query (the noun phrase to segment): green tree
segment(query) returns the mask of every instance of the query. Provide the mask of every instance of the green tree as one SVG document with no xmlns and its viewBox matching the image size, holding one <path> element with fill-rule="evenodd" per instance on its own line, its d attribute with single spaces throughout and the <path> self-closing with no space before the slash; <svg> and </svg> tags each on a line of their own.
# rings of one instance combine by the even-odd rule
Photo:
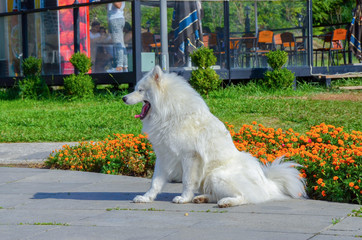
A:
<svg viewBox="0 0 362 240">
<path fill-rule="evenodd" d="M 331 24 L 342 23 L 350 22 L 352 18 L 352 10 L 356 5 L 356 0 L 314 0 L 312 8 L 313 12 L 313 25 Z"/>
</svg>

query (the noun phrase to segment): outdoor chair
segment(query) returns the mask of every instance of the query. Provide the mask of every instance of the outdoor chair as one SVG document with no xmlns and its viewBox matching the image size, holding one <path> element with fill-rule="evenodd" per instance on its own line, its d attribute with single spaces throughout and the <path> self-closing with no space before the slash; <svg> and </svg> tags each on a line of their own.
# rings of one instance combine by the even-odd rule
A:
<svg viewBox="0 0 362 240">
<path fill-rule="evenodd" d="M 346 29 L 339 28 L 341 29 L 335 29 L 333 32 L 331 41 L 329 47 L 329 58 L 328 63 L 332 65 L 339 65 L 339 54 L 340 52 L 343 56 L 344 64 L 346 64 L 346 51 L 345 47 L 346 43 L 347 31 Z M 334 60 L 334 59 L 336 58 L 336 64 Z"/>
<path fill-rule="evenodd" d="M 282 49 L 288 53 L 289 57 L 289 59 L 288 64 L 291 65 L 295 64 L 296 66 L 298 58 L 304 59 L 305 54 L 306 52 L 304 48 L 298 48 L 298 44 L 297 44 L 293 33 L 288 32 L 284 32 L 279 36 L 281 37 L 282 45 Z"/>
<path fill-rule="evenodd" d="M 209 42 L 209 48 L 212 49 L 213 49 L 214 53 L 217 58 L 217 60 L 221 66 L 223 62 L 222 59 L 225 55 L 225 52 L 222 46 L 222 40 L 220 39 L 219 38 L 217 33 L 210 33 Z"/>
<path fill-rule="evenodd" d="M 152 33 L 150 32 L 145 32 L 141 34 L 142 46 L 142 51 L 145 52 L 151 52 L 152 48 L 152 44 L 154 44 L 154 37 Z"/>
<path fill-rule="evenodd" d="M 204 34 L 203 37 L 203 43 L 204 47 L 210 48 L 209 47 L 210 35 L 208 34 Z"/>
<path fill-rule="evenodd" d="M 235 67 L 239 67 L 240 64 L 238 58 L 239 58 L 240 46 L 241 42 L 241 38 L 239 37 L 230 37 L 229 45 L 230 49 L 230 52 L 231 66 Z"/>
<path fill-rule="evenodd" d="M 254 67 L 255 59 L 255 41 L 256 39 L 253 33 L 247 33 L 242 36 L 239 46 L 239 50 L 238 50 L 241 62 L 241 67 L 245 67 L 244 66 L 248 68 L 250 67 Z"/>
<path fill-rule="evenodd" d="M 275 49 L 274 40 L 273 36 L 275 36 L 273 32 L 268 30 L 264 30 L 259 32 L 256 43 L 256 48 L 254 54 L 255 52 L 256 63 L 257 67 L 261 67 L 261 66 L 265 67 L 267 66 L 266 61 L 266 54 Z"/>
<path fill-rule="evenodd" d="M 275 34 L 274 36 L 274 40 L 275 48 L 278 49 L 283 50 L 282 42 L 281 38 L 281 34 Z"/>
<path fill-rule="evenodd" d="M 328 52 L 327 44 L 330 43 L 332 35 L 332 32 L 329 32 L 323 36 L 323 46 L 320 48 L 313 49 L 313 50 L 315 53 L 315 66 L 318 66 L 318 53 L 320 53 L 320 60 L 321 58 L 320 66 L 324 66 L 324 54 L 327 50 Z"/>
<path fill-rule="evenodd" d="M 332 32 L 330 32 L 325 35 L 323 41 L 323 47 L 321 48 L 314 49 L 315 55 L 316 66 L 317 66 L 318 56 L 319 51 L 321 54 L 321 66 L 324 66 L 324 53 L 328 53 L 328 66 L 332 65 L 339 65 L 339 53 L 342 53 L 344 62 L 345 65 L 346 63 L 346 52 L 345 47 L 346 43 L 347 31 L 346 29 L 336 29 Z M 336 59 L 337 64 L 335 62 L 335 57 Z"/>
</svg>

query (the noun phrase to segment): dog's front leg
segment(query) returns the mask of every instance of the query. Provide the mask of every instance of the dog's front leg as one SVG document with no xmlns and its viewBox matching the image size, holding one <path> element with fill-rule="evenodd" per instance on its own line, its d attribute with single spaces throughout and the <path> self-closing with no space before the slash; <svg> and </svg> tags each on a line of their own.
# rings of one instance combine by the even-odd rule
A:
<svg viewBox="0 0 362 240">
<path fill-rule="evenodd" d="M 163 170 L 159 168 L 160 164 L 158 164 L 159 160 L 156 160 L 156 162 L 154 174 L 152 180 L 150 189 L 143 195 L 139 195 L 134 198 L 132 202 L 139 203 L 143 203 L 152 202 L 162 190 L 166 182 L 167 178 L 165 174 L 165 171 L 161 171 Z"/>
<path fill-rule="evenodd" d="M 197 165 L 199 164 L 198 160 L 195 156 L 195 154 L 191 155 L 193 156 L 185 156 L 182 162 L 183 174 L 182 178 L 183 186 L 183 191 L 181 195 L 182 196 L 176 196 L 173 200 L 174 203 L 186 203 L 191 202 L 194 196 L 194 190 L 197 189 L 198 185 L 198 170 L 201 168 Z"/>
</svg>

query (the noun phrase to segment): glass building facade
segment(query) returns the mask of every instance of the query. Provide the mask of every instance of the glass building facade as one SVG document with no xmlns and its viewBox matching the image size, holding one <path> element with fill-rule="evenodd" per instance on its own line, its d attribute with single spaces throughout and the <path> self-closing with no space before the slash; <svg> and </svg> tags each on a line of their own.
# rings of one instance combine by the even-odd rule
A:
<svg viewBox="0 0 362 240">
<path fill-rule="evenodd" d="M 158 63 L 167 71 L 173 71 L 187 76 L 193 68 L 190 58 L 192 52 L 202 46 L 212 49 L 217 60 L 213 68 L 225 79 L 242 79 L 258 77 L 267 69 L 266 53 L 279 49 L 287 51 L 289 56 L 287 66 L 299 76 L 309 76 L 312 72 L 341 71 L 340 65 L 350 66 L 343 71 L 354 71 L 351 56 L 347 62 L 342 61 L 338 64 L 318 67 L 313 46 L 319 41 L 313 39 L 313 29 L 311 19 L 311 0 L 277 1 L 236 0 L 228 1 L 144 1 L 136 0 L 124 2 L 123 15 L 124 22 L 122 43 L 115 41 L 109 19 L 109 6 L 118 1 L 75 0 L 0 0 L 0 44 L 0 86 L 12 86 L 14 78 L 23 76 L 21 65 L 22 60 L 30 56 L 42 58 L 42 75 L 47 78 L 48 85 L 60 85 L 63 77 L 75 71 L 69 60 L 73 53 L 79 51 L 84 53 L 91 58 L 93 65 L 89 74 L 93 75 L 97 83 L 114 83 L 115 79 L 120 82 L 134 82 Z M 117 71 L 117 59 L 121 50 L 124 56 L 123 63 L 126 69 Z"/>
</svg>

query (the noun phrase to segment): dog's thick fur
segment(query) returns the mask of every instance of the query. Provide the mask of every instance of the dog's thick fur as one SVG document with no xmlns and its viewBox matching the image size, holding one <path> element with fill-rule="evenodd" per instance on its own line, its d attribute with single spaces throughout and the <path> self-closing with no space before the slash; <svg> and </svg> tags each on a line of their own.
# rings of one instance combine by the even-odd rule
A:
<svg viewBox="0 0 362 240">
<path fill-rule="evenodd" d="M 173 203 L 187 203 L 193 201 L 194 203 L 217 202 L 219 208 L 251 203 L 259 203 L 264 201 L 306 197 L 304 182 L 299 176 L 299 171 L 292 166 L 299 166 L 292 162 L 283 162 L 279 158 L 271 164 L 266 166 L 248 153 L 238 151 L 233 143 L 231 136 L 222 122 L 213 115 L 200 95 L 187 83 L 185 79 L 173 73 L 169 74 L 164 72 L 157 66 L 138 82 L 133 92 L 125 96 L 122 100 L 127 104 L 144 103 L 141 115 L 135 115 L 143 121 L 143 131 L 147 133 L 155 151 L 157 159 L 150 189 L 142 196 L 136 196 L 133 201 L 137 203 L 152 202 L 161 191 L 165 183 L 169 181 L 183 181 L 183 191 L 181 195 L 174 198 Z M 194 193 L 198 191 L 201 195 L 194 197 Z"/>
</svg>

